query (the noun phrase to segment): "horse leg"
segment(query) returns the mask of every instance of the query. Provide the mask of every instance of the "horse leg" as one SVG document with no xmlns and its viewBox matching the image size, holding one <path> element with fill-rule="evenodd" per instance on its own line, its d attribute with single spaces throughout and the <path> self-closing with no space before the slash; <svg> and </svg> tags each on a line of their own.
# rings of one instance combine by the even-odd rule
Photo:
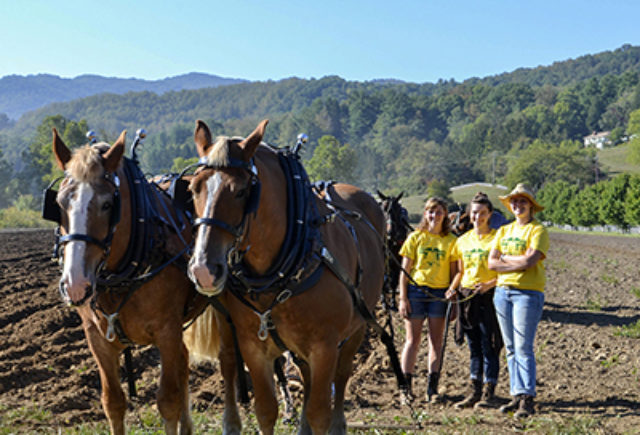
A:
<svg viewBox="0 0 640 435">
<path fill-rule="evenodd" d="M 314 434 L 324 434 L 328 431 L 331 421 L 331 385 L 335 375 L 338 356 L 338 349 L 329 345 L 323 345 L 323 343 L 318 343 L 309 358 L 310 372 L 311 377 L 310 382 L 309 397 L 306 409 L 306 416 L 311 429 Z"/>
<path fill-rule="evenodd" d="M 253 385 L 255 405 L 255 413 L 262 434 L 269 435 L 274 433 L 274 428 L 278 415 L 278 406 L 274 383 L 274 361 L 267 358 L 262 354 L 258 352 L 251 352 L 243 348 L 243 354 L 250 373 Z"/>
<path fill-rule="evenodd" d="M 164 420 L 166 434 L 173 435 L 178 433 L 178 422 L 180 422 L 180 435 L 187 435 L 193 433 L 193 426 L 190 414 L 190 410 L 188 386 L 188 376 L 189 372 L 188 361 L 188 352 L 182 341 L 182 332 L 181 327 L 172 327 L 163 334 L 159 334 L 157 338 L 157 345 L 160 352 L 162 369 L 157 397 L 158 408 Z"/>
<path fill-rule="evenodd" d="M 98 367 L 102 390 L 101 399 L 102 405 L 110 426 L 111 433 L 115 435 L 125 435 L 124 417 L 126 410 L 126 399 L 120 383 L 120 374 L 119 351 L 112 346 L 102 335 L 93 323 L 89 324 L 82 316 L 85 321 L 85 334 L 87 338 L 90 349 L 97 363 Z"/>
<path fill-rule="evenodd" d="M 235 350 L 233 342 L 231 330 L 227 322 L 221 316 L 217 316 L 219 328 L 221 335 L 221 346 L 219 356 L 221 371 L 224 383 L 224 398 L 223 427 L 223 434 L 228 435 L 238 435 L 241 433 L 242 425 L 236 401 L 236 377 L 237 375 Z"/>
<path fill-rule="evenodd" d="M 301 435 L 307 435 L 312 434 L 311 427 L 307 418 L 307 408 L 309 396 L 310 386 L 310 380 L 311 378 L 309 365 L 303 360 L 299 366 L 302 375 L 303 385 L 303 405 L 301 413 L 298 434 Z"/>
<path fill-rule="evenodd" d="M 284 409 L 282 421 L 286 424 L 291 424 L 297 419 L 296 411 L 288 385 L 287 378 L 285 374 L 285 364 L 291 364 L 284 355 L 277 357 L 274 363 L 274 368 L 278 382 L 278 386 L 284 403 Z"/>
<path fill-rule="evenodd" d="M 353 359 L 364 338 L 366 327 L 365 325 L 353 334 L 343 345 L 339 352 L 338 363 L 334 380 L 334 390 L 335 392 L 333 409 L 329 434 L 346 434 L 347 424 L 344 412 L 344 401 L 346 385 L 352 373 L 353 363 Z"/>
</svg>

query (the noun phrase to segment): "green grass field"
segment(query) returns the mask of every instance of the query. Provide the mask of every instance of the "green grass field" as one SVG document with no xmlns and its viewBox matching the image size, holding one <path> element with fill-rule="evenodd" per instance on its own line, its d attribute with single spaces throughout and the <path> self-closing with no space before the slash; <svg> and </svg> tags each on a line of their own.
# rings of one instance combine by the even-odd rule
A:
<svg viewBox="0 0 640 435">
<path fill-rule="evenodd" d="M 450 195 L 454 202 L 464 203 L 468 204 L 475 194 L 481 191 L 488 195 L 495 208 L 500 209 L 504 214 L 507 211 L 497 197 L 505 194 L 509 192 L 496 186 L 470 185 L 453 191 Z M 427 198 L 426 194 L 422 195 L 416 195 L 402 198 L 401 201 L 402 205 L 407 208 L 410 214 L 421 214 L 423 205 Z"/>
<path fill-rule="evenodd" d="M 615 147 L 602 149 L 597 151 L 598 159 L 604 170 L 612 175 L 624 172 L 635 173 L 640 173 L 640 165 L 633 165 L 626 162 L 626 158 L 628 145 L 620 145 Z"/>
</svg>

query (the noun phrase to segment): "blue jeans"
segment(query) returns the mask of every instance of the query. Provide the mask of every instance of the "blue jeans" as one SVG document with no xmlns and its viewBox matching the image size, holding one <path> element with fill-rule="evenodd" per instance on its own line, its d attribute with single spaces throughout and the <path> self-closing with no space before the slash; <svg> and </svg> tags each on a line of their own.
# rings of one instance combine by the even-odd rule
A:
<svg viewBox="0 0 640 435">
<path fill-rule="evenodd" d="M 522 290 L 509 287 L 499 287 L 495 289 L 494 304 L 506 351 L 508 369 L 510 377 L 510 395 L 515 396 L 521 394 L 535 396 L 536 374 L 536 362 L 534 352 L 534 340 L 538 324 L 541 318 L 544 302 L 544 292 L 532 290 Z"/>
<path fill-rule="evenodd" d="M 485 383 L 497 383 L 499 368 L 499 356 L 493 348 L 490 340 L 490 336 L 487 327 L 481 320 L 477 326 L 469 330 L 465 330 L 465 333 L 470 351 L 470 378 L 473 380 L 479 380 Z"/>
</svg>

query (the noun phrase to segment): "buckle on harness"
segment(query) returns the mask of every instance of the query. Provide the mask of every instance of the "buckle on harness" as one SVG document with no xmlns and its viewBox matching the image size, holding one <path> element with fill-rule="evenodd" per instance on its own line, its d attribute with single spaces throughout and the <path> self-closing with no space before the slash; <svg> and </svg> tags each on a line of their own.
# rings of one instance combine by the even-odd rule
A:
<svg viewBox="0 0 640 435">
<path fill-rule="evenodd" d="M 284 303 L 287 300 L 292 296 L 292 291 L 288 289 L 286 289 L 281 292 L 280 292 L 276 298 L 277 303 L 282 304 L 280 303 Z"/>
<path fill-rule="evenodd" d="M 268 337 L 268 331 L 276 328 L 272 321 L 271 314 L 271 310 L 269 309 L 265 313 L 259 314 L 261 313 L 255 313 L 260 319 L 260 327 L 258 333 L 258 337 L 261 341 L 265 341 Z"/>
<path fill-rule="evenodd" d="M 109 342 L 113 342 L 116 338 L 115 325 L 115 321 L 119 318 L 119 314 L 120 313 L 116 312 L 110 315 L 105 314 L 104 312 L 100 311 L 100 313 L 104 316 L 108 323 L 107 331 L 105 337 Z"/>
</svg>

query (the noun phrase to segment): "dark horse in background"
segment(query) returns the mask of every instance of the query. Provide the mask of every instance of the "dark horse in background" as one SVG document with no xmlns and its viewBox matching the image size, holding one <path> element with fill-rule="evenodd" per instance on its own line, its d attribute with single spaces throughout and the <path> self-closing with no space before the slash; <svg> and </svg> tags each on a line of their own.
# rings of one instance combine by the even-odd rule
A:
<svg viewBox="0 0 640 435">
<path fill-rule="evenodd" d="M 458 237 L 473 228 L 473 223 L 470 219 L 470 215 L 467 204 L 461 203 L 457 203 L 450 207 L 449 206 L 448 214 L 451 225 L 451 232 L 455 234 Z M 489 228 L 497 229 L 510 222 L 502 213 L 499 209 L 494 209 L 489 220 Z"/>
<path fill-rule="evenodd" d="M 66 173 L 58 193 L 48 188 L 45 198 L 44 217 L 59 222 L 56 251 L 60 251 L 63 268 L 59 286 L 63 301 L 77 308 L 89 346 L 98 366 L 102 390 L 101 401 L 113 434 L 124 434 L 125 396 L 121 386 L 119 355 L 130 344 L 153 345 L 159 349 L 162 367 L 156 403 L 164 421 L 164 429 L 166 434 L 192 434 L 188 387 L 189 357 L 183 341 L 183 324 L 197 316 L 205 307 L 207 299 L 197 293 L 186 273 L 188 247 L 191 243 L 192 231 L 188 216 L 174 207 L 168 195 L 156 185 L 147 181 L 135 162 L 123 157 L 126 131 L 122 133 L 113 146 L 103 143 L 81 147 L 71 153 L 54 128 L 53 133 L 53 151 L 57 164 Z M 215 348 L 218 340 L 216 324 L 212 323 L 207 333 L 210 347 Z"/>
<path fill-rule="evenodd" d="M 408 212 L 406 208 L 401 205 L 400 200 L 404 194 L 403 192 L 396 196 L 387 196 L 378 190 L 377 193 L 380 200 L 380 205 L 383 211 L 386 223 L 386 236 L 385 240 L 387 252 L 385 270 L 385 288 L 386 294 L 383 303 L 393 310 L 397 310 L 396 303 L 396 296 L 399 278 L 401 271 L 401 257 L 399 253 L 401 247 L 408 235 L 413 229 L 409 222 Z"/>
<path fill-rule="evenodd" d="M 198 152 L 204 164 L 196 172 L 190 187 L 193 194 L 198 226 L 194 251 L 190 264 L 190 274 L 202 293 L 219 299 L 233 319 L 241 352 L 251 375 L 255 396 L 255 412 L 262 434 L 272 434 L 278 414 L 273 378 L 274 361 L 286 349 L 294 353 L 301 364 L 305 394 L 299 433 L 345 433 L 344 398 L 345 388 L 352 371 L 353 358 L 364 337 L 366 323 L 362 308 L 372 310 L 379 299 L 383 284 L 384 260 L 384 216 L 376 201 L 364 191 L 347 184 L 331 184 L 322 193 L 314 194 L 303 170 L 294 169 L 300 164 L 261 142 L 267 123 L 266 119 L 245 139 L 222 137 L 213 143 L 210 131 L 204 122 L 198 120 L 194 136 Z M 232 363 L 223 367 L 226 388 L 224 432 L 240 433 L 241 425 L 234 400 L 229 400 L 235 375 Z M 311 247 L 300 254 L 302 268 L 295 268 L 294 274 L 278 277 L 280 259 L 288 259 L 291 253 L 284 245 L 289 244 L 289 233 L 300 229 L 303 234 L 297 242 Z M 308 211 L 303 218 L 290 221 L 288 210 L 301 207 Z M 255 289 L 253 284 L 271 276 L 277 277 L 273 285 Z M 229 346 L 229 335 L 222 334 L 223 354 Z M 307 197 L 301 204 L 293 205 L 300 195 Z M 332 399 L 332 383 L 336 389 Z M 285 174 L 295 172 L 293 178 Z"/>
<path fill-rule="evenodd" d="M 458 202 L 448 208 L 448 214 L 450 225 L 451 231 L 455 236 L 459 237 L 473 227 L 473 224 L 470 219 L 470 213 L 469 215 L 467 204 L 461 203 Z"/>
</svg>

